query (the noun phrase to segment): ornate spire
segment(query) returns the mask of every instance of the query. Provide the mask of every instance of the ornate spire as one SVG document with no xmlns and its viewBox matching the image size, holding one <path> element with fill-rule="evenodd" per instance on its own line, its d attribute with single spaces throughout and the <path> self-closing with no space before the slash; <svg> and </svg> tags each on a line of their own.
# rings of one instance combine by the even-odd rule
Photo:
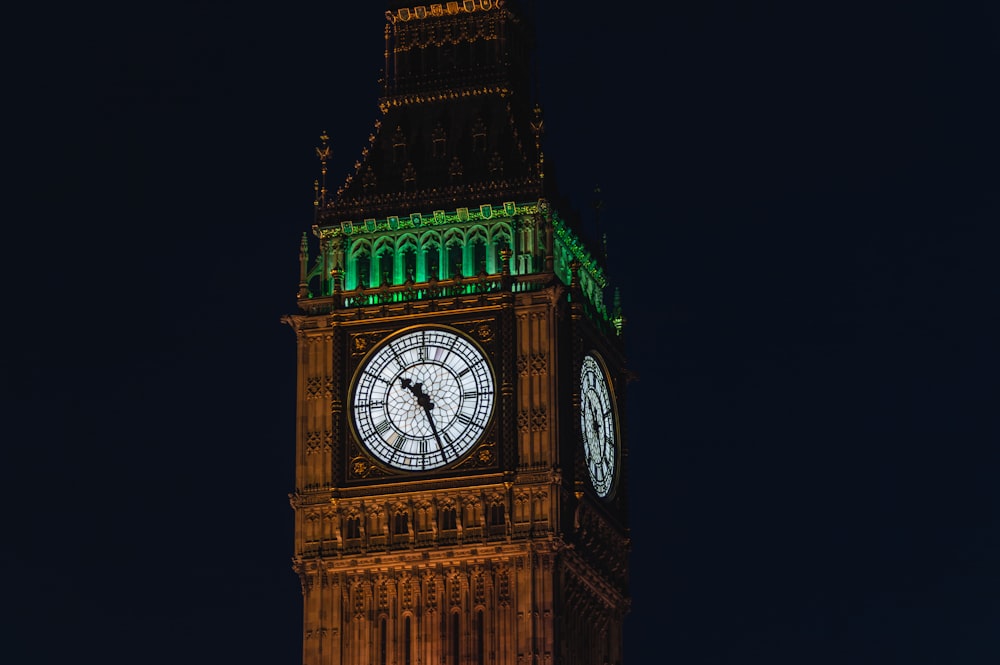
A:
<svg viewBox="0 0 1000 665">
<path fill-rule="evenodd" d="M 545 195 L 542 180 L 544 161 L 539 152 L 543 130 L 540 108 L 533 109 L 530 84 L 534 29 L 520 3 L 498 0 L 463 0 L 445 3 L 428 3 L 388 0 L 385 27 L 384 67 L 380 75 L 382 91 L 378 106 L 382 116 L 350 175 L 338 186 L 318 182 L 316 198 L 319 224 L 394 215 L 414 210 L 453 209 L 490 201 L 533 201 Z"/>
<path fill-rule="evenodd" d="M 542 136 L 544 132 L 544 122 L 540 106 L 536 104 L 533 110 L 533 118 L 530 124 L 531 129 L 534 136 L 535 149 L 538 156 L 537 161 L 537 172 L 539 178 L 544 178 L 544 158 L 541 147 Z"/>
<path fill-rule="evenodd" d="M 321 209 L 326 203 L 327 186 L 326 185 L 326 177 L 328 169 L 328 161 L 331 155 L 331 149 L 328 142 L 330 138 L 325 130 L 321 134 L 320 138 L 321 144 L 316 147 L 316 152 L 321 164 L 321 177 L 319 181 L 314 181 L 314 188 L 315 192 L 314 201 L 314 206 Z"/>
<path fill-rule="evenodd" d="M 310 295 L 308 285 L 308 271 L 309 255 L 307 235 L 304 231 L 301 237 L 299 254 L 300 266 L 300 276 L 298 293 L 297 297 L 300 299 L 307 299 Z"/>
</svg>

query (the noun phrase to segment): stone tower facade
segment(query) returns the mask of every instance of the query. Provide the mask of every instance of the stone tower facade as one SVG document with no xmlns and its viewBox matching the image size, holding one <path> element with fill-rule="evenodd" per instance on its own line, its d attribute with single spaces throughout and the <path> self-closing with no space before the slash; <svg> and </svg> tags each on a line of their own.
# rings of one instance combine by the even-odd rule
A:
<svg viewBox="0 0 1000 665">
<path fill-rule="evenodd" d="M 295 515 L 293 564 L 303 593 L 303 665 L 621 665 L 624 622 L 629 607 L 626 394 L 623 318 L 601 254 L 588 247 L 572 210 L 546 178 L 542 112 L 531 98 L 534 28 L 521 2 L 466 0 L 426 5 L 387 1 L 381 110 L 354 170 L 334 191 L 327 188 L 331 137 L 321 136 L 314 225 L 301 241 L 297 311 L 285 317 L 297 339 L 296 489 L 290 496 Z"/>
</svg>

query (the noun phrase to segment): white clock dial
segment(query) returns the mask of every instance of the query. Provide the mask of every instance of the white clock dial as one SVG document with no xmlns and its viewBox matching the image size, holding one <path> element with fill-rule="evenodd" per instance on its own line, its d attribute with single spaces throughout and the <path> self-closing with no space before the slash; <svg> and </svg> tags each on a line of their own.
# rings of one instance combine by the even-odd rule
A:
<svg viewBox="0 0 1000 665">
<path fill-rule="evenodd" d="M 592 355 L 586 355 L 581 366 L 580 381 L 580 416 L 585 458 L 590 478 L 595 491 L 601 497 L 607 497 L 612 491 L 617 472 L 617 433 L 615 405 L 602 364 Z"/>
<path fill-rule="evenodd" d="M 448 329 L 427 327 L 408 331 L 381 343 L 362 364 L 357 373 L 352 394 L 351 412 L 356 433 L 368 451 L 383 463 L 402 470 L 423 471 L 439 468 L 455 461 L 469 452 L 485 430 L 492 415 L 495 398 L 492 368 L 482 351 L 470 340 Z"/>
</svg>

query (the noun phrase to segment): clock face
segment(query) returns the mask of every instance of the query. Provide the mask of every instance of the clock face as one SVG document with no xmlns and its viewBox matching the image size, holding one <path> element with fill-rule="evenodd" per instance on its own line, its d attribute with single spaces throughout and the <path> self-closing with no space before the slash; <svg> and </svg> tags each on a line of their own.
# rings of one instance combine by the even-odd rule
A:
<svg viewBox="0 0 1000 665">
<path fill-rule="evenodd" d="M 617 429 L 615 419 L 615 407 L 606 376 L 601 363 L 592 355 L 586 355 L 581 366 L 581 426 L 585 457 L 590 478 L 596 493 L 601 497 L 607 497 L 611 493 L 617 473 Z"/>
<path fill-rule="evenodd" d="M 351 413 L 356 433 L 369 452 L 382 462 L 397 469 L 412 471 L 426 471 L 445 466 L 469 452 L 485 430 L 493 412 L 495 393 L 492 369 L 483 352 L 470 340 L 448 329 L 428 327 L 410 330 L 384 341 L 364 360 L 358 371 L 352 392 Z"/>
</svg>

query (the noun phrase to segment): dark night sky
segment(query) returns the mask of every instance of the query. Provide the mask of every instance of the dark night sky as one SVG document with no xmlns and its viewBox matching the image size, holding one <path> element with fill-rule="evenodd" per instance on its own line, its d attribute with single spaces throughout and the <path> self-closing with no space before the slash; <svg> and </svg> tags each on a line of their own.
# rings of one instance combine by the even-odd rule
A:
<svg viewBox="0 0 1000 665">
<path fill-rule="evenodd" d="M 601 186 L 612 278 L 621 284 L 635 382 L 630 387 L 633 610 L 627 622 L 627 659 L 690 664 L 978 664 L 1000 663 L 1000 524 L 996 243 L 1000 209 L 998 69 L 1000 12 L 993 3 L 708 2 L 611 4 L 584 11 L 542 10 L 542 104 L 547 116 L 547 159 L 588 220 L 591 189 Z M 333 182 L 349 171 L 375 121 L 384 18 L 379 1 L 346 10 L 339 2 L 261 6 L 208 2 L 193 6 L 83 5 L 10 18 L 5 83 L 8 204 L 2 243 L 8 348 L 2 363 L 4 508 L 5 656 L 37 663 L 298 663 L 301 597 L 291 569 L 295 338 L 278 320 L 295 309 L 298 239 L 311 224 L 318 135 L 328 130 L 334 150 Z"/>
</svg>

